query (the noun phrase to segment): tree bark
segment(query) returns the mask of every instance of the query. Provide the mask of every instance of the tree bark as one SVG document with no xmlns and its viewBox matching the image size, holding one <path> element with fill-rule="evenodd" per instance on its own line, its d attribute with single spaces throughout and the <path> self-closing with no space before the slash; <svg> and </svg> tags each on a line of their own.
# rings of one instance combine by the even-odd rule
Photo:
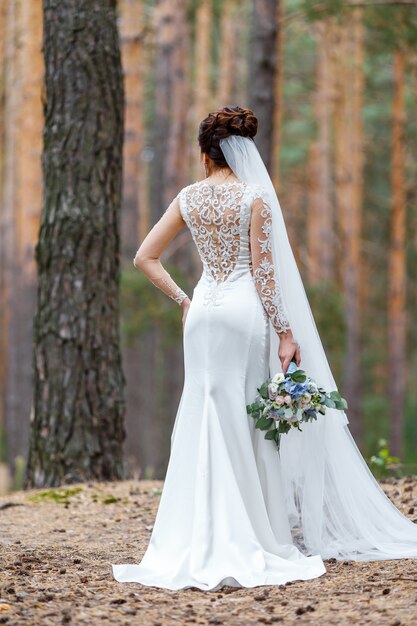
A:
<svg viewBox="0 0 417 626">
<path fill-rule="evenodd" d="M 36 279 L 36 273 L 34 249 L 37 239 L 42 202 L 41 171 L 41 163 L 43 120 L 41 96 L 44 76 L 44 67 L 41 49 L 42 39 L 42 5 L 36 0 L 30 0 L 21 4 L 20 27 L 21 31 L 18 72 L 19 82 L 21 86 L 20 104 L 18 108 L 17 127 L 17 143 L 18 157 L 16 163 L 16 206 L 18 214 L 18 230 L 19 254 L 22 264 L 21 269 L 28 283 L 33 287 Z M 32 296 L 29 309 L 34 310 L 35 301 Z"/>
<path fill-rule="evenodd" d="M 278 0 L 253 0 L 252 24 L 250 48 L 250 62 L 248 91 L 249 97 L 249 105 L 259 119 L 259 127 L 256 139 L 256 144 L 269 171 L 272 163 L 272 139 L 274 135 L 275 87 L 277 65 L 276 52 L 277 28 L 277 17 L 278 13 L 277 6 Z"/>
<path fill-rule="evenodd" d="M 34 324 L 34 398 L 26 486 L 49 486 L 92 479 L 101 480 L 117 479 L 123 476 L 122 445 L 124 438 L 124 379 L 121 366 L 118 323 L 119 309 L 119 218 L 121 199 L 123 127 L 123 84 L 114 0 L 68 0 L 64 3 L 44 0 L 44 42 L 46 98 L 43 163 L 44 201 L 36 256 L 39 278 L 37 311 Z"/>
<path fill-rule="evenodd" d="M 351 152 L 345 156 L 350 162 L 350 189 L 349 194 L 351 207 L 345 206 L 346 211 L 342 219 L 346 253 L 344 257 L 344 289 L 346 298 L 347 326 L 347 349 L 345 369 L 344 384 L 346 395 L 350 400 L 349 418 L 352 422 L 352 428 L 359 441 L 362 435 L 361 402 L 361 317 L 360 300 L 362 256 L 361 251 L 362 218 L 363 144 L 363 126 L 362 122 L 364 79 L 364 37 L 363 14 L 362 9 L 355 9 L 352 13 L 352 38 L 351 42 L 352 74 L 351 88 L 346 92 L 349 102 L 351 121 L 347 126 L 350 131 L 350 137 L 345 137 Z"/>
<path fill-rule="evenodd" d="M 4 460 L 1 456 L 1 450 L 5 443 L 5 407 L 7 364 L 7 354 L 8 350 L 7 343 L 7 306 L 5 272 L 5 228 L 4 219 L 5 215 L 3 202 L 4 184 L 4 160 L 5 138 L 5 102 L 6 92 L 5 88 L 6 50 L 7 14 L 7 6 L 5 2 L 0 3 L 0 463 Z"/>
<path fill-rule="evenodd" d="M 318 50 L 315 101 L 315 110 L 318 130 L 317 145 L 317 165 L 316 169 L 319 200 L 317 207 L 317 213 L 319 245 L 319 276 L 315 277 L 322 282 L 330 282 L 335 278 L 334 271 L 335 256 L 334 251 L 335 225 L 332 192 L 331 163 L 332 159 L 331 148 L 331 122 L 333 98 L 332 90 L 333 86 L 332 66 L 330 57 L 332 45 L 333 25 L 331 17 L 317 24 Z"/>
<path fill-rule="evenodd" d="M 171 47 L 172 79 L 170 118 L 166 156 L 167 162 L 164 207 L 166 208 L 181 188 L 188 184 L 188 160 L 187 123 L 188 105 L 190 101 L 189 82 L 189 59 L 190 55 L 187 19 L 187 0 L 175 0 L 175 36 Z"/>
<path fill-rule="evenodd" d="M 149 151 L 147 150 L 148 134 L 148 128 L 146 124 L 146 87 L 147 77 L 151 67 L 153 55 L 151 43 L 148 38 L 142 48 L 142 56 L 141 63 L 142 67 L 141 78 L 141 88 L 142 108 L 140 118 L 138 121 L 140 126 L 138 132 L 141 138 L 140 152 L 140 164 L 138 176 L 137 202 L 138 208 L 137 243 L 141 243 L 151 227 L 150 221 L 151 217 L 150 198 L 149 171 Z"/>
<path fill-rule="evenodd" d="M 153 130 L 154 157 L 152 162 L 151 215 L 152 224 L 158 220 L 178 191 L 178 183 L 185 180 L 186 163 L 187 159 L 185 154 L 181 160 L 181 154 L 184 150 L 183 142 L 186 130 L 187 105 L 186 100 L 186 68 L 187 58 L 186 5 L 185 0 L 158 0 L 154 13 L 156 44 L 155 73 L 155 114 Z M 177 182 L 175 168 L 179 162 L 178 179 Z M 174 152 L 169 152 L 174 140 Z"/>
<path fill-rule="evenodd" d="M 3 291 L 5 307 L 4 313 L 6 338 L 4 360 L 6 377 L 4 405 L 8 463 L 13 473 L 16 456 L 27 453 L 28 429 L 28 419 L 31 401 L 31 324 L 34 308 L 33 285 L 27 283 L 31 265 L 25 218 L 29 220 L 33 218 L 22 204 L 23 194 L 20 186 L 27 184 L 21 180 L 21 161 L 25 159 L 26 149 L 33 149 L 34 166 L 28 174 L 28 190 L 34 179 L 30 176 L 36 168 L 36 141 L 30 146 L 33 134 L 28 141 L 20 126 L 22 119 L 22 110 L 26 99 L 32 100 L 35 120 L 37 104 L 21 78 L 22 68 L 32 68 L 37 54 L 28 45 L 28 37 L 24 30 L 24 16 L 29 6 L 18 1 L 7 3 L 7 18 L 5 74 L 5 123 L 2 216 Z M 29 207 L 36 213 L 36 206 Z"/>
<path fill-rule="evenodd" d="M 361 387 L 360 362 L 360 291 L 362 210 L 363 144 L 362 134 L 363 60 L 364 29 L 362 22 L 362 9 L 356 9 L 351 13 L 346 14 L 344 23 L 339 30 L 339 42 L 334 48 L 336 64 L 335 132 L 336 201 L 343 252 L 341 260 L 341 271 L 345 304 L 347 333 L 347 342 L 344 372 L 343 390 L 349 404 L 349 420 L 354 437 L 360 442 L 362 432 L 360 414 Z"/>
<path fill-rule="evenodd" d="M 389 256 L 388 331 L 389 361 L 390 446 L 393 453 L 401 457 L 403 452 L 403 429 L 405 394 L 406 366 L 406 318 L 405 314 L 406 298 L 405 224 L 406 220 L 406 201 L 404 172 L 405 168 L 405 154 L 404 141 L 406 110 L 405 97 L 405 57 L 403 51 L 397 50 L 394 54 L 393 72 L 394 86 L 392 142 L 392 163 L 391 172 L 392 200 L 391 230 Z"/>
<path fill-rule="evenodd" d="M 212 24 L 213 17 L 212 14 L 212 4 L 210 0 L 200 0 L 196 12 L 195 58 L 194 104 L 194 119 L 195 137 L 197 134 L 199 123 L 213 110 L 218 106 L 213 107 L 211 85 L 210 86 L 211 66 Z M 191 161 L 191 177 L 194 179 L 200 179 L 203 171 L 201 163 L 200 150 L 196 141 L 193 147 Z"/>
<path fill-rule="evenodd" d="M 320 234 L 320 214 L 321 200 L 319 184 L 319 145 L 318 141 L 314 141 L 310 148 L 309 154 L 308 183 L 308 201 L 307 224 L 307 243 L 308 261 L 307 268 L 308 283 L 312 285 L 319 283 L 321 279 L 321 245 L 323 245 Z"/>
<path fill-rule="evenodd" d="M 140 186 L 143 182 L 141 174 L 143 165 L 141 159 L 145 143 L 144 110 L 144 82 L 145 66 L 143 62 L 144 54 L 145 21 L 144 14 L 144 3 L 133 0 L 123 0 L 119 1 L 121 49 L 125 88 L 125 121 L 123 159 L 123 202 L 121 227 L 123 247 L 123 256 L 130 264 L 138 247 L 139 217 L 141 208 L 139 204 L 140 192 Z"/>
<path fill-rule="evenodd" d="M 236 50 L 237 36 L 235 23 L 237 15 L 235 0 L 226 0 L 222 5 L 220 43 L 220 52 L 218 67 L 217 101 L 218 107 L 231 106 L 234 91 L 236 67 Z"/>
<path fill-rule="evenodd" d="M 271 175 L 274 186 L 279 194 L 280 188 L 280 165 L 281 143 L 284 98 L 283 97 L 284 73 L 284 30 L 281 26 L 285 13 L 285 9 L 283 1 L 278 1 L 277 12 L 276 54 L 275 96 L 272 143 L 271 166 Z"/>
</svg>

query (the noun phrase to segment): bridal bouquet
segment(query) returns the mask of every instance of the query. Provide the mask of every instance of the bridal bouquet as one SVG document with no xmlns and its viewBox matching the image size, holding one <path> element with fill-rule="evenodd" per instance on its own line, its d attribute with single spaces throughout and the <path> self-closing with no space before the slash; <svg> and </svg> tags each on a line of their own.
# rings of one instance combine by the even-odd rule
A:
<svg viewBox="0 0 417 626">
<path fill-rule="evenodd" d="M 256 419 L 255 427 L 266 432 L 265 439 L 274 440 L 279 451 L 281 434 L 288 433 L 292 427 L 301 431 L 300 423 L 316 420 L 318 413 L 325 414 L 327 407 L 342 410 L 347 409 L 347 402 L 337 391 L 327 392 L 322 388 L 317 386 L 316 382 L 302 370 L 297 368 L 295 362 L 291 362 L 285 374 L 279 373 L 265 381 L 257 390 L 259 392 L 252 404 L 246 406 L 247 413 Z"/>
</svg>

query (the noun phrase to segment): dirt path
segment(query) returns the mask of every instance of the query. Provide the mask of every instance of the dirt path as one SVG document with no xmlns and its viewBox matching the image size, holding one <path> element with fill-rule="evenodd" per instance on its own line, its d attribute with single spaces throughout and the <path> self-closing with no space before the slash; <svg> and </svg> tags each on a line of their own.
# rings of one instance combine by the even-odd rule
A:
<svg viewBox="0 0 417 626">
<path fill-rule="evenodd" d="M 237 626 L 256 624 L 316 624 L 321 626 L 347 624 L 372 624 L 396 626 L 417 624 L 417 560 L 408 559 L 393 561 L 363 563 L 326 561 L 327 573 L 318 579 L 289 583 L 285 585 L 236 590 L 225 586 L 220 592 L 204 592 L 194 589 L 179 591 L 165 591 L 133 583 L 125 584 L 113 580 L 110 563 L 139 562 L 147 545 L 158 503 L 162 483 L 157 481 L 125 481 L 116 483 L 74 485 L 66 495 L 65 490 L 52 491 L 45 497 L 40 490 L 21 492 L 0 498 L 0 624 L 42 626 L 61 624 L 94 626 L 100 624 L 159 626 L 198 624 L 221 624 Z M 393 483 L 384 483 L 383 487 L 401 510 L 417 522 L 417 477 L 398 480 Z"/>
</svg>

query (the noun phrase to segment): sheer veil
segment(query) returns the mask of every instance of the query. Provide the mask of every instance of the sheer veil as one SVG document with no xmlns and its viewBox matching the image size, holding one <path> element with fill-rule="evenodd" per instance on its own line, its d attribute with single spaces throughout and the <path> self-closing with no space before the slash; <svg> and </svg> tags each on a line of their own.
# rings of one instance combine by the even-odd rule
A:
<svg viewBox="0 0 417 626">
<path fill-rule="evenodd" d="M 294 430 L 282 438 L 280 454 L 287 508 L 295 544 L 307 554 L 319 554 L 324 558 L 346 559 L 360 561 L 417 557 L 417 525 L 407 518 L 393 505 L 371 473 L 349 430 L 347 417 L 344 412 L 328 409 L 325 416 L 320 416 L 317 422 L 304 424 L 301 432 Z M 318 383 L 329 391 L 337 388 L 320 339 L 288 237 L 280 205 L 272 182 L 254 141 L 248 138 L 233 135 L 221 140 L 220 145 L 227 163 L 240 180 L 263 187 L 272 211 L 272 252 L 275 269 L 288 319 L 294 336 L 301 348 L 301 365 Z M 270 374 L 282 371 L 278 355 L 278 336 L 270 322 Z"/>
</svg>

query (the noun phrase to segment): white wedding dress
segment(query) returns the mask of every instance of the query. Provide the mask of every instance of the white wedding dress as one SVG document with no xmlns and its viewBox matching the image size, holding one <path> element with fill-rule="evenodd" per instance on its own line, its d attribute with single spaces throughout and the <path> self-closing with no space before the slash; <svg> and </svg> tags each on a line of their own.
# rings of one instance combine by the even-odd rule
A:
<svg viewBox="0 0 417 626">
<path fill-rule="evenodd" d="M 320 554 L 304 555 L 293 542 L 281 476 L 280 458 L 273 442 L 264 439 L 264 433 L 254 428 L 254 419 L 246 413 L 246 405 L 253 402 L 257 388 L 269 375 L 270 321 L 278 332 L 288 328 L 272 260 L 270 243 L 271 227 L 271 212 L 264 200 L 262 187 L 240 182 L 212 186 L 202 181 L 184 188 L 178 195 L 180 212 L 192 235 L 203 263 L 203 272 L 194 290 L 183 333 L 185 380 L 171 438 L 171 452 L 159 507 L 148 547 L 141 563 L 112 565 L 114 577 L 121 582 L 134 582 L 171 589 L 195 587 L 205 590 L 216 590 L 223 584 L 248 587 L 285 583 L 294 580 L 306 580 L 321 576 L 326 571 Z M 166 273 L 163 281 L 167 293 L 179 303 L 185 295 Z"/>
<path fill-rule="evenodd" d="M 158 254 L 185 224 L 190 230 L 203 264 L 203 271 L 193 293 L 183 333 L 185 382 L 171 437 L 171 452 L 161 499 L 150 541 L 141 563 L 112 565 L 115 578 L 121 582 L 134 582 L 171 589 L 191 587 L 214 591 L 223 584 L 250 587 L 316 578 L 326 572 L 322 559 L 366 561 L 417 557 L 417 525 L 403 515 L 387 497 L 371 473 L 348 428 L 347 414 L 331 408 L 315 422 L 302 425 L 302 433 L 294 429 L 282 438 L 279 456 L 272 441 L 264 440 L 264 433 L 254 429 L 254 419 L 246 414 L 246 405 L 254 401 L 259 384 L 281 369 L 278 357 L 278 332 L 291 329 L 301 348 L 301 365 L 326 391 L 337 390 L 313 317 L 287 235 L 279 201 L 254 141 L 234 134 L 220 141 L 225 159 L 239 181 L 211 187 L 205 180 L 182 189 L 146 238 L 149 262 L 142 268 L 152 281 L 179 304 L 187 296 L 160 263 Z"/>
</svg>

